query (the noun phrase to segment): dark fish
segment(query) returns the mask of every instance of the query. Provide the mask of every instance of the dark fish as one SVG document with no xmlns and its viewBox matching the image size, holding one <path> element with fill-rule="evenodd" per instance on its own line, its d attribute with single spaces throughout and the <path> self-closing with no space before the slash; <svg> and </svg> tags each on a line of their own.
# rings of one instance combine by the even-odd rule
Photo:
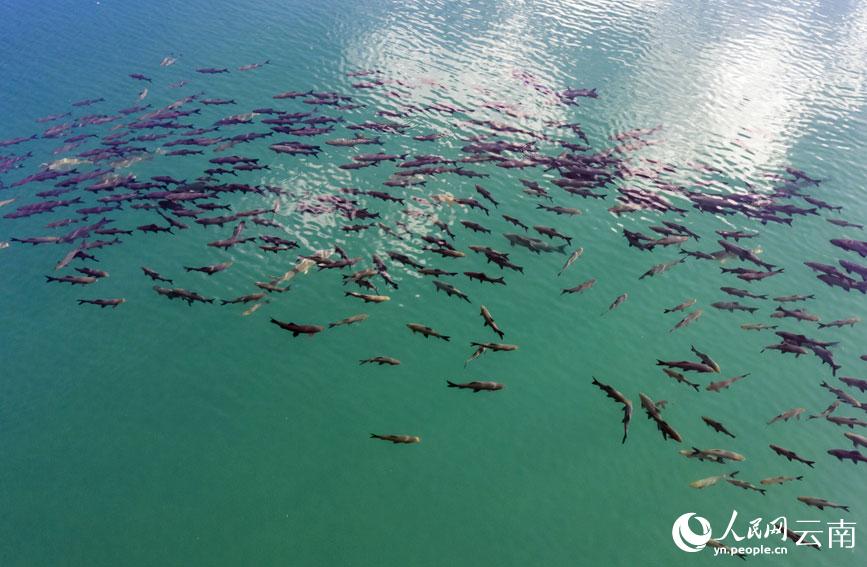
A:
<svg viewBox="0 0 867 567">
<path fill-rule="evenodd" d="M 417 333 L 422 334 L 425 338 L 429 337 L 433 337 L 448 341 L 450 340 L 450 337 L 433 330 L 432 328 L 416 323 L 411 323 L 406 325 L 413 333 Z"/>
<path fill-rule="evenodd" d="M 754 313 L 759 308 L 746 306 L 741 304 L 737 302 L 715 302 L 710 304 L 717 309 L 731 312 L 738 311 L 745 311 L 750 313 Z"/>
<path fill-rule="evenodd" d="M 859 462 L 867 462 L 867 458 L 857 450 L 831 449 L 826 452 L 841 461 L 850 460 L 855 464 Z"/>
<path fill-rule="evenodd" d="M 447 380 L 448 388 L 472 389 L 474 394 L 480 391 L 495 391 L 503 389 L 504 385 L 496 382 L 488 381 L 475 381 L 464 383 L 457 383 Z"/>
<path fill-rule="evenodd" d="M 727 478 L 726 481 L 733 485 L 747 490 L 751 490 L 759 492 L 763 495 L 766 493 L 766 489 L 760 488 L 751 483 L 744 481 L 732 478 Z"/>
<path fill-rule="evenodd" d="M 580 293 L 592 287 L 596 282 L 596 278 L 592 278 L 572 288 L 567 288 L 562 290 L 560 295 L 567 294 Z"/>
<path fill-rule="evenodd" d="M 649 419 L 653 420 L 662 434 L 664 440 L 671 439 L 677 442 L 681 442 L 682 438 L 676 430 L 662 418 L 659 409 L 652 399 L 643 393 L 639 393 L 641 404 Z"/>
<path fill-rule="evenodd" d="M 445 292 L 449 296 L 456 296 L 470 303 L 470 300 L 466 294 L 458 289 L 454 285 L 434 279 L 433 282 L 437 292 L 441 290 Z"/>
<path fill-rule="evenodd" d="M 471 279 L 475 279 L 482 283 L 489 282 L 487 283 L 506 285 L 504 277 L 492 277 L 482 272 L 473 272 L 469 271 L 467 272 L 463 272 L 467 277 Z"/>
<path fill-rule="evenodd" d="M 234 263 L 229 261 L 217 264 L 199 267 L 183 267 L 188 272 L 194 271 L 203 273 L 209 276 L 227 269 Z"/>
<path fill-rule="evenodd" d="M 160 281 L 172 284 L 173 282 L 172 280 L 164 277 L 157 272 L 149 268 L 145 267 L 141 267 L 142 271 L 149 277 L 154 281 Z"/>
<path fill-rule="evenodd" d="M 324 330 L 324 327 L 317 325 L 296 324 L 291 322 L 286 322 L 280 321 L 272 317 L 269 321 L 283 329 L 292 333 L 293 337 L 297 337 L 301 334 L 306 334 L 312 336 Z"/>
<path fill-rule="evenodd" d="M 115 308 L 126 301 L 125 299 L 121 298 L 115 298 L 111 299 L 77 299 L 79 305 L 88 304 L 96 305 L 102 308 L 106 307 L 110 307 Z"/>
<path fill-rule="evenodd" d="M 706 424 L 717 432 L 722 433 L 731 437 L 731 438 L 735 438 L 735 435 L 730 432 L 723 424 L 717 421 L 705 416 L 701 416 L 701 418 Z"/>
<path fill-rule="evenodd" d="M 793 451 L 786 449 L 774 444 L 770 444 L 769 447 L 777 454 L 785 457 L 790 461 L 797 461 L 805 464 L 812 468 L 816 461 L 811 461 L 804 458 L 798 455 Z"/>
<path fill-rule="evenodd" d="M 700 385 L 696 383 L 691 382 L 682 374 L 668 368 L 663 368 L 664 373 L 676 381 L 687 385 L 693 387 L 697 391 L 699 391 Z"/>
<path fill-rule="evenodd" d="M 378 356 L 370 358 L 360 360 L 358 363 L 362 365 L 367 364 L 378 364 L 379 366 L 386 365 L 396 366 L 401 364 L 399 360 L 391 357 L 383 356 Z"/>
<path fill-rule="evenodd" d="M 234 299 L 228 300 L 220 300 L 222 305 L 244 303 L 254 302 L 263 299 L 267 294 L 263 292 L 258 293 L 250 294 L 240 296 Z"/>
<path fill-rule="evenodd" d="M 369 435 L 373 438 L 391 442 L 394 444 L 416 444 L 421 442 L 421 438 L 417 436 L 405 435 L 394 435 L 390 434 L 386 435 L 372 434 Z"/>
<path fill-rule="evenodd" d="M 604 392 L 610 398 L 623 405 L 624 416 L 622 421 L 623 425 L 624 435 L 623 433 L 622 443 L 625 443 L 627 438 L 629 424 L 632 418 L 633 408 L 632 402 L 620 392 L 609 385 L 599 382 L 594 376 L 591 383 L 596 386 Z"/>
<path fill-rule="evenodd" d="M 504 333 L 502 331 L 497 325 L 490 312 L 483 304 L 480 309 L 480 313 L 484 320 L 484 326 L 490 327 L 501 339 L 504 337 Z"/>
<path fill-rule="evenodd" d="M 46 281 L 49 282 L 68 283 L 72 285 L 87 285 L 95 283 L 98 279 L 96 277 L 88 276 L 64 276 L 58 277 L 46 276 Z"/>
<path fill-rule="evenodd" d="M 850 511 L 848 505 L 837 504 L 821 498 L 799 496 L 797 499 L 808 506 L 816 507 L 821 510 L 825 508 L 832 508 L 845 510 L 846 512 Z"/>
</svg>

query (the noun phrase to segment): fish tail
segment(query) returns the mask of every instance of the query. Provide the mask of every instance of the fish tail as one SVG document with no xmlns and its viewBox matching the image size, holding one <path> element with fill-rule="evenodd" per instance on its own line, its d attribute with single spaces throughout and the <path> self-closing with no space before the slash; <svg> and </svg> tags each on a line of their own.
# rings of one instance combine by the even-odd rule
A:
<svg viewBox="0 0 867 567">
<path fill-rule="evenodd" d="M 449 380 L 447 380 L 448 387 L 451 388 L 455 388 L 459 387 L 457 384 Z"/>
</svg>

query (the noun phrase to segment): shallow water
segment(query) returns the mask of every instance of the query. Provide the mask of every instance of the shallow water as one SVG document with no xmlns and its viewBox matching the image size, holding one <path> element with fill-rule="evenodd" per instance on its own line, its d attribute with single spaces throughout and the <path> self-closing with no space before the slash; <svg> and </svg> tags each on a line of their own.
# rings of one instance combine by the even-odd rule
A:
<svg viewBox="0 0 867 567">
<path fill-rule="evenodd" d="M 579 218 L 553 217 L 522 192 L 518 178 L 552 178 L 550 172 L 479 167 L 492 176 L 480 181 L 502 203 L 492 217 L 445 206 L 437 213 L 453 223 L 458 248 L 481 243 L 505 250 L 503 212 L 568 233 L 586 254 L 558 279 L 564 257 L 510 249 L 525 275 L 505 271 L 506 288 L 454 279 L 474 304 L 435 293 L 431 282 L 395 265 L 389 269 L 400 285 L 388 303 L 368 306 L 348 297 L 335 271 L 311 271 L 249 318 L 239 307 L 189 306 L 156 296 L 138 266 L 147 265 L 206 295 L 228 298 L 251 292 L 250 283 L 284 273 L 296 259 L 240 246 L 223 253 L 203 246 L 232 230 L 194 227 L 175 236 L 137 234 L 98 254 L 111 277 L 85 290 L 41 283 L 62 255 L 57 246 L 13 246 L 0 252 L 0 357 L 0 565 L 709 565 L 726 559 L 680 552 L 671 541 L 671 524 L 681 513 L 696 512 L 718 528 L 738 509 L 741 534 L 751 518 L 835 521 L 867 522 L 865 464 L 837 463 L 825 449 L 850 445 L 834 424 L 805 420 L 766 425 L 779 412 L 801 405 L 816 414 L 834 399 L 817 385 L 833 377 L 817 359 L 758 352 L 775 338 L 738 328 L 745 321 L 766 321 L 775 303 L 740 300 L 763 308 L 755 317 L 716 311 L 709 303 L 729 299 L 717 289 L 728 284 L 771 296 L 814 292 L 806 308 L 827 320 L 866 315 L 861 294 L 825 287 L 801 262 L 850 258 L 827 240 L 864 237 L 814 216 L 796 219 L 792 228 L 690 210 L 684 223 L 704 237 L 686 248 L 714 250 L 714 229 L 759 230 L 762 259 L 785 267 L 785 275 L 749 285 L 719 273 L 716 264 L 691 260 L 655 278 L 637 280 L 651 265 L 678 257 L 674 248 L 643 252 L 627 247 L 621 229 L 642 230 L 661 219 L 650 211 L 616 217 L 606 212 L 614 200 L 581 200 L 548 184 L 557 204 L 582 208 Z M 352 91 L 349 71 L 373 68 L 413 86 L 408 100 L 477 109 L 482 98 L 517 105 L 527 116 L 516 121 L 535 131 L 547 120 L 580 122 L 595 148 L 609 147 L 611 133 L 662 125 L 657 141 L 634 155 L 677 165 L 672 181 L 689 185 L 701 175 L 688 165 L 699 160 L 722 170 L 716 184 L 770 190 L 767 174 L 791 165 L 825 180 L 811 194 L 844 207 L 842 219 L 867 221 L 862 195 L 867 173 L 867 4 L 856 2 L 279 2 L 15 2 L 0 0 L 0 140 L 43 131 L 34 118 L 67 110 L 73 100 L 103 96 L 103 113 L 134 104 L 142 85 L 126 78 L 135 71 L 154 77 L 147 100 L 156 107 L 195 92 L 240 101 L 235 107 L 203 108 L 198 125 L 261 106 L 310 110 L 270 96 L 287 89 Z M 334 167 L 362 149 L 327 148 L 318 158 L 279 156 L 256 142 L 237 149 L 271 166 L 266 175 L 244 174 L 241 182 L 279 185 L 299 194 L 332 194 L 340 187 L 382 188 L 391 166 L 347 172 Z M 360 237 L 339 232 L 343 219 L 294 214 L 287 197 L 277 217 L 308 250 L 339 244 L 355 257 L 397 249 L 443 269 L 494 272 L 476 253 L 459 260 L 442 259 L 370 231 Z M 654 364 L 656 359 L 688 359 L 691 343 L 718 360 L 724 377 L 750 372 L 751 377 L 718 394 L 673 383 Z M 413 135 L 439 129 L 452 134 L 432 145 L 385 134 L 383 152 L 457 155 L 465 137 L 482 131 L 444 113 L 418 113 L 409 118 Z M 818 330 L 814 324 L 783 320 L 782 328 L 841 343 L 833 350 L 844 375 L 864 377 L 864 327 Z M 859 540 L 854 550 L 789 548 L 788 556 L 750 559 L 770 565 L 863 565 L 867 547 Z M 745 480 L 804 473 L 804 481 L 769 488 L 765 497 L 724 483 L 699 492 L 688 487 L 691 481 L 734 469 Z M 486 354 L 465 367 L 471 340 L 495 340 L 476 312 L 486 304 L 518 352 Z M 195 178 L 208 157 L 160 157 L 131 166 L 130 173 Z M 554 88 L 597 87 L 601 96 L 572 107 L 555 104 L 517 78 L 523 72 Z M 322 325 L 364 311 L 366 322 L 296 339 L 266 322 L 270 318 Z M 684 444 L 666 442 L 638 406 L 638 391 L 669 402 L 662 415 L 683 434 Z M 620 408 L 590 384 L 592 375 L 618 388 L 637 404 L 627 444 L 621 445 Z M 44 223 L 68 216 L 66 210 L 24 219 L 0 219 L 0 239 L 47 234 Z M 683 459 L 677 448 L 724 447 L 748 456 L 746 462 L 723 466 Z M 0 152 L 34 151 L 26 166 L 0 177 L 8 185 L 51 158 L 58 141 L 44 139 Z M 473 194 L 474 179 L 438 176 L 408 195 Z M 397 108 L 396 100 L 381 90 L 349 93 L 370 106 L 346 115 L 349 122 L 375 118 L 373 109 Z M 703 318 L 683 330 L 667 332 L 681 315 L 663 315 L 661 309 L 697 297 Z M 474 394 L 446 389 L 445 379 L 503 381 L 503 392 Z M 854 506 L 850 514 L 808 508 L 794 499 L 803 494 Z M 370 432 L 421 435 L 420 446 L 395 446 L 366 439 Z M 814 470 L 772 454 L 767 443 L 777 443 L 818 461 Z M 410 334 L 403 325 L 419 321 L 454 337 L 449 343 Z M 78 307 L 76 297 L 126 297 L 117 310 Z M 127 210 L 115 215 L 123 228 L 160 220 L 147 212 Z M 369 202 L 387 225 L 405 219 L 398 204 Z M 236 264 L 211 278 L 180 269 L 229 260 Z M 398 367 L 358 366 L 358 360 L 380 354 L 400 358 Z M 599 283 L 583 295 L 560 296 L 560 290 L 594 276 Z M 702 414 L 720 420 L 738 435 L 732 441 L 701 423 Z M 25 203 L 48 183 L 0 191 Z M 236 211 L 264 205 L 261 197 L 226 196 Z M 474 235 L 456 223 L 464 217 L 493 228 L 494 235 Z M 201 66 L 231 67 L 229 75 L 203 76 L 192 71 Z M 623 291 L 630 300 L 604 317 L 599 314 Z M 267 59 L 272 63 L 248 74 L 234 71 L 238 66 Z M 168 53 L 178 54 L 177 65 L 158 67 Z M 181 78 L 191 82 L 182 90 L 167 87 Z M 341 128 L 315 142 L 352 133 Z M 479 108 L 484 118 L 507 119 Z M 863 418 L 845 406 L 837 413 Z"/>
</svg>

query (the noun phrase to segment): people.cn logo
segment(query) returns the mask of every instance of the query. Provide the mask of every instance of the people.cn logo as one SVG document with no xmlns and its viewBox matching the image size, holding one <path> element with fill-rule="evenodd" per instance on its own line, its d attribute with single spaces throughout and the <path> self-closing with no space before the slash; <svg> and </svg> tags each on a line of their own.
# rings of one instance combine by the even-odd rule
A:
<svg viewBox="0 0 867 567">
<path fill-rule="evenodd" d="M 683 551 L 688 552 L 698 552 L 705 548 L 706 544 L 711 538 L 711 527 L 709 522 L 704 518 L 693 513 L 686 513 L 677 518 L 674 523 L 672 529 L 672 537 L 676 546 Z M 694 517 L 701 529 L 699 533 L 694 532 L 689 524 L 690 519 Z"/>
</svg>

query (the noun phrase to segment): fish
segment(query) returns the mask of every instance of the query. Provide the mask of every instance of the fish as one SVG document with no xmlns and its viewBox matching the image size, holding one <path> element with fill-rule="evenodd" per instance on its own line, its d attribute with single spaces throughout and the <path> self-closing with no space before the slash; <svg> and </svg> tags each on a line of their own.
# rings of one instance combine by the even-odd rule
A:
<svg viewBox="0 0 867 567">
<path fill-rule="evenodd" d="M 127 301 L 123 298 L 114 298 L 110 299 L 77 299 L 78 305 L 89 304 L 96 305 L 102 308 L 109 307 L 115 308 Z"/>
<path fill-rule="evenodd" d="M 421 324 L 415 323 L 410 323 L 405 325 L 410 329 L 412 333 L 418 333 L 422 335 L 426 338 L 431 337 L 438 338 L 445 341 L 450 341 L 450 336 L 444 335 L 436 331 L 431 328 Z"/>
<path fill-rule="evenodd" d="M 683 262 L 684 260 L 681 258 L 676 260 L 664 263 L 657 264 L 653 266 L 645 272 L 639 277 L 639 280 L 643 279 L 646 277 L 651 277 L 667 271 L 678 264 Z"/>
<path fill-rule="evenodd" d="M 220 300 L 222 306 L 223 305 L 255 302 L 263 299 L 267 294 L 261 291 L 260 293 L 256 293 L 244 295 L 238 297 L 230 300 Z"/>
<path fill-rule="evenodd" d="M 561 290 L 561 295 L 566 294 L 580 293 L 587 290 L 594 286 L 596 282 L 596 278 L 592 278 L 574 287 Z"/>
<path fill-rule="evenodd" d="M 680 329 L 690 324 L 700 318 L 703 313 L 702 309 L 696 309 L 688 314 L 677 323 L 669 332 L 673 332 L 675 330 Z"/>
<path fill-rule="evenodd" d="M 852 442 L 854 447 L 859 447 L 859 446 L 867 448 L 867 437 L 851 432 L 844 432 L 844 436 Z"/>
<path fill-rule="evenodd" d="M 815 507 L 821 510 L 828 508 L 841 509 L 847 512 L 850 511 L 848 505 L 837 504 L 821 498 L 798 496 L 797 500 L 809 506 Z"/>
<path fill-rule="evenodd" d="M 706 388 L 707 392 L 708 391 L 718 392 L 729 387 L 736 382 L 741 380 L 749 376 L 751 374 L 747 373 L 742 375 L 737 376 L 724 380 L 715 382 L 711 382 Z"/>
<path fill-rule="evenodd" d="M 153 286 L 154 291 L 158 294 L 166 297 L 171 300 L 178 298 L 186 302 L 191 306 L 194 302 L 207 303 L 213 303 L 214 299 L 205 297 L 195 292 L 194 292 L 180 288 L 165 288 L 158 286 Z"/>
<path fill-rule="evenodd" d="M 809 415 L 808 419 L 826 418 L 832 414 L 840 405 L 840 400 L 836 400 L 819 414 Z"/>
<path fill-rule="evenodd" d="M 346 326 L 364 321 L 368 318 L 368 314 L 356 314 L 358 315 L 353 315 L 335 322 L 329 323 L 329 328 L 332 328 L 340 326 Z"/>
<path fill-rule="evenodd" d="M 693 387 L 697 391 L 699 391 L 700 385 L 696 383 L 690 382 L 684 375 L 669 368 L 663 368 L 664 373 L 676 381 L 687 385 Z"/>
<path fill-rule="evenodd" d="M 290 290 L 292 286 L 280 287 L 274 282 L 265 282 L 257 281 L 254 285 L 269 292 L 274 293 L 283 293 Z"/>
<path fill-rule="evenodd" d="M 491 230 L 477 223 L 470 221 L 465 220 L 461 220 L 460 223 L 467 228 L 475 232 L 480 233 L 487 234 L 491 233 Z"/>
<path fill-rule="evenodd" d="M 819 322 L 819 317 L 815 315 L 799 309 L 797 310 L 790 310 L 786 309 L 779 305 L 771 315 L 772 318 L 793 318 L 799 321 Z"/>
<path fill-rule="evenodd" d="M 480 185 L 475 185 L 476 191 L 483 197 L 490 202 L 496 207 L 500 204 L 496 201 L 491 193 Z"/>
<path fill-rule="evenodd" d="M 497 391 L 503 389 L 505 386 L 499 383 L 491 381 L 473 381 L 465 383 L 458 383 L 446 380 L 449 388 L 468 389 L 472 389 L 474 394 L 480 391 Z"/>
<path fill-rule="evenodd" d="M 240 315 L 244 316 L 248 316 L 250 315 L 259 309 L 265 304 L 269 303 L 269 299 L 261 302 L 256 303 L 246 310 Z"/>
<path fill-rule="evenodd" d="M 808 295 L 791 295 L 774 297 L 773 300 L 781 303 L 786 302 L 798 302 L 816 298 L 812 293 Z"/>
<path fill-rule="evenodd" d="M 516 218 L 508 215 L 503 214 L 502 216 L 504 220 L 515 226 L 522 228 L 526 231 L 528 231 L 529 227 Z"/>
<path fill-rule="evenodd" d="M 697 480 L 690 483 L 689 486 L 696 489 L 703 489 L 714 485 L 718 483 L 719 481 L 728 479 L 736 475 L 740 472 L 738 470 L 733 472 L 709 477 Z"/>
<path fill-rule="evenodd" d="M 663 419 L 658 407 L 649 396 L 641 392 L 639 395 L 642 407 L 644 408 L 648 418 L 652 420 L 656 423 L 659 430 L 662 434 L 664 440 L 671 439 L 678 443 L 682 441 L 680 434 L 669 424 Z"/>
<path fill-rule="evenodd" d="M 484 320 L 484 326 L 490 327 L 501 339 L 504 337 L 504 333 L 498 326 L 492 316 L 489 310 L 483 305 L 481 305 L 480 314 Z"/>
<path fill-rule="evenodd" d="M 190 272 L 194 272 L 192 271 L 203 273 L 209 276 L 227 269 L 234 263 L 229 261 L 221 263 L 212 265 L 197 267 L 184 267 L 185 271 Z"/>
<path fill-rule="evenodd" d="M 164 277 L 154 270 L 143 266 L 141 269 L 144 273 L 154 281 L 160 281 L 168 283 L 173 284 L 172 280 Z"/>
<path fill-rule="evenodd" d="M 468 296 L 463 292 L 453 285 L 443 281 L 435 279 L 433 283 L 437 292 L 441 290 L 445 292 L 449 296 L 456 296 L 463 300 L 467 302 L 471 302 Z"/>
<path fill-rule="evenodd" d="M 694 346 L 691 345 L 691 351 L 700 359 L 702 363 L 713 369 L 715 372 L 719 373 L 721 369 L 717 363 L 706 354 L 697 350 Z"/>
<path fill-rule="evenodd" d="M 751 313 L 753 313 L 759 309 L 757 308 L 743 305 L 737 302 L 715 302 L 710 304 L 717 309 L 731 312 L 738 311 L 745 311 Z"/>
<path fill-rule="evenodd" d="M 535 231 L 542 235 L 547 236 L 552 239 L 556 237 L 566 241 L 567 243 L 571 245 L 572 238 L 561 233 L 554 228 L 541 225 L 534 225 L 533 228 Z"/>
<path fill-rule="evenodd" d="M 867 391 L 867 380 L 843 376 L 845 377 L 839 377 L 840 381 L 849 386 L 857 389 L 862 392 Z"/>
<path fill-rule="evenodd" d="M 738 453 L 732 451 L 720 449 L 708 449 L 704 450 L 693 447 L 691 449 L 678 451 L 679 453 L 689 458 L 696 458 L 701 461 L 705 460 L 722 464 L 727 460 L 741 462 L 745 460 L 744 456 Z"/>
<path fill-rule="evenodd" d="M 852 450 L 852 451 L 841 449 L 831 449 L 826 452 L 841 461 L 850 460 L 855 464 L 859 462 L 863 462 L 867 463 L 867 458 L 857 450 Z"/>
<path fill-rule="evenodd" d="M 701 416 L 701 418 L 706 424 L 717 432 L 722 433 L 731 437 L 731 438 L 735 438 L 735 435 L 728 430 L 722 423 L 706 416 Z"/>
<path fill-rule="evenodd" d="M 625 302 L 628 298 L 628 293 L 623 293 L 614 300 L 609 306 L 607 311 L 602 313 L 603 317 L 607 313 L 617 308 Z"/>
<path fill-rule="evenodd" d="M 471 279 L 475 279 L 482 283 L 489 282 L 487 283 L 506 285 L 504 277 L 492 277 L 482 272 L 474 272 L 468 271 L 462 273 Z"/>
<path fill-rule="evenodd" d="M 696 299 L 689 299 L 671 308 L 664 309 L 664 313 L 669 313 L 681 311 L 687 309 L 692 306 L 696 303 Z"/>
<path fill-rule="evenodd" d="M 386 295 L 376 295 L 360 293 L 353 291 L 344 292 L 344 296 L 355 297 L 361 299 L 366 303 L 380 303 L 388 301 L 392 298 Z"/>
<path fill-rule="evenodd" d="M 91 268 L 85 267 L 83 268 L 76 268 L 75 270 L 83 275 L 97 278 L 97 279 L 109 277 L 108 272 L 102 270 L 98 270 Z"/>
<path fill-rule="evenodd" d="M 262 67 L 270 63 L 270 60 L 265 60 L 264 62 L 258 63 L 247 64 L 243 65 L 238 68 L 239 71 L 249 71 L 257 69 Z"/>
<path fill-rule="evenodd" d="M 610 398 L 623 405 L 623 410 L 624 416 L 622 421 L 623 425 L 623 433 L 622 444 L 625 444 L 628 434 L 629 424 L 631 420 L 633 412 L 633 403 L 620 392 L 611 386 L 600 382 L 594 377 L 592 377 L 592 384 L 602 390 Z"/>
<path fill-rule="evenodd" d="M 759 331 L 764 330 L 769 330 L 779 328 L 775 325 L 769 325 L 762 323 L 749 323 L 740 325 L 741 329 L 746 330 L 755 330 Z"/>
<path fill-rule="evenodd" d="M 767 485 L 784 484 L 782 483 L 799 480 L 797 481 L 803 480 L 804 476 L 797 476 L 793 477 L 789 476 L 774 476 L 776 477 L 771 477 L 760 480 L 760 484 Z"/>
<path fill-rule="evenodd" d="M 564 264 L 560 270 L 557 275 L 560 276 L 567 269 L 578 259 L 583 255 L 584 251 L 584 247 L 578 247 L 569 257 Z"/>
<path fill-rule="evenodd" d="M 376 356 L 376 357 L 365 359 L 360 360 L 358 364 L 378 364 L 379 366 L 386 365 L 396 366 L 402 364 L 399 360 L 395 358 L 384 356 Z"/>
<path fill-rule="evenodd" d="M 772 451 L 781 456 L 785 457 L 790 461 L 797 461 L 805 464 L 812 468 L 815 462 L 804 458 L 798 455 L 793 451 L 784 448 L 778 445 L 770 444 L 769 446 Z"/>
<path fill-rule="evenodd" d="M 292 333 L 293 337 L 297 337 L 301 334 L 306 334 L 312 336 L 323 331 L 324 327 L 318 325 L 302 324 L 298 324 L 290 322 L 283 322 L 272 317 L 269 321 L 283 329 Z"/>
<path fill-rule="evenodd" d="M 768 422 L 768 426 L 769 425 L 781 420 L 783 421 L 787 421 L 792 418 L 800 419 L 800 415 L 807 410 L 804 408 L 794 408 L 777 415 Z"/>
<path fill-rule="evenodd" d="M 96 277 L 88 276 L 63 276 L 59 277 L 45 276 L 47 282 L 68 283 L 72 285 L 87 285 L 95 283 L 98 279 Z"/>
<path fill-rule="evenodd" d="M 370 437 L 376 439 L 392 442 L 394 444 L 416 444 L 421 442 L 421 437 L 410 435 L 392 435 L 394 434 L 382 435 L 370 433 Z"/>
<path fill-rule="evenodd" d="M 827 416 L 826 420 L 836 425 L 840 425 L 847 426 L 852 429 L 854 429 L 854 426 L 867 427 L 867 421 L 862 420 L 855 418 L 849 417 L 831 416 Z"/>
<path fill-rule="evenodd" d="M 823 329 L 825 328 L 850 326 L 852 327 L 861 321 L 860 317 L 855 316 L 850 318 L 832 321 L 827 323 L 818 323 L 818 328 Z"/>
<path fill-rule="evenodd" d="M 736 479 L 731 478 L 727 478 L 726 481 L 733 485 L 746 490 L 751 490 L 759 492 L 763 495 L 766 493 L 766 489 L 760 488 L 751 483 L 744 481 Z"/>
<path fill-rule="evenodd" d="M 659 366 L 666 366 L 672 368 L 678 368 L 685 371 L 692 371 L 702 373 L 712 373 L 716 372 L 713 368 L 705 364 L 692 361 L 664 361 L 658 359 L 656 364 Z"/>
</svg>

